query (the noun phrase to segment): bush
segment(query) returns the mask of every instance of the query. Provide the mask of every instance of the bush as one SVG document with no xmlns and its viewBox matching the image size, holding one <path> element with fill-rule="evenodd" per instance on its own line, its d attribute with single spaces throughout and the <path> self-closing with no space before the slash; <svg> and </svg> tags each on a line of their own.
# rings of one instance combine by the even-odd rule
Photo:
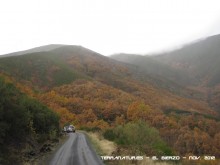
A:
<svg viewBox="0 0 220 165">
<path fill-rule="evenodd" d="M 116 138 L 114 131 L 111 129 L 107 129 L 103 134 L 104 138 L 110 140 L 110 141 L 114 141 Z"/>
<path fill-rule="evenodd" d="M 0 148 L 0 164 L 3 162 L 7 162 L 6 157 L 8 157 L 7 155 L 13 155 L 11 149 L 9 146 L 15 148 L 12 150 L 21 149 L 19 144 L 27 142 L 28 137 L 33 137 L 37 140 L 42 142 L 51 138 L 55 138 L 56 134 L 59 130 L 59 119 L 58 115 L 37 101 L 28 97 L 20 92 L 14 85 L 10 83 L 6 83 L 3 78 L 0 77 L 0 143 L 1 147 Z M 38 137 L 38 139 L 35 138 Z"/>
<path fill-rule="evenodd" d="M 152 154 L 163 155 L 163 154 L 167 155 L 171 155 L 172 151 L 171 150 L 161 138 L 158 131 L 154 128 L 153 127 L 149 127 L 147 123 L 140 121 L 136 122 L 132 122 L 128 123 L 123 126 L 119 126 L 115 128 L 112 130 L 106 130 L 104 133 L 104 137 L 110 140 L 114 141 L 118 144 L 122 146 L 130 148 L 136 151 L 140 151 L 147 154 Z"/>
<path fill-rule="evenodd" d="M 32 99 L 27 98 L 22 100 L 22 103 L 31 116 L 31 120 L 33 120 L 33 127 L 37 134 L 48 134 L 54 129 L 58 131 L 59 129 L 59 116 L 52 111 L 47 107 L 46 106 L 39 103 L 39 102 Z"/>
</svg>

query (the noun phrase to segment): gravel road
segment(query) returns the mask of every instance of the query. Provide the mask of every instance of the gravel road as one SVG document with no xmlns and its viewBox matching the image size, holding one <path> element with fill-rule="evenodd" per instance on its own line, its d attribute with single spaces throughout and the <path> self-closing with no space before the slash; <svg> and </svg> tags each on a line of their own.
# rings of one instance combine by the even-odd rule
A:
<svg viewBox="0 0 220 165">
<path fill-rule="evenodd" d="M 86 137 L 83 133 L 75 132 L 77 133 L 69 133 L 69 137 L 67 141 L 59 148 L 50 161 L 49 165 L 103 165 L 103 163 L 100 158 L 95 152 L 88 141 Z"/>
</svg>

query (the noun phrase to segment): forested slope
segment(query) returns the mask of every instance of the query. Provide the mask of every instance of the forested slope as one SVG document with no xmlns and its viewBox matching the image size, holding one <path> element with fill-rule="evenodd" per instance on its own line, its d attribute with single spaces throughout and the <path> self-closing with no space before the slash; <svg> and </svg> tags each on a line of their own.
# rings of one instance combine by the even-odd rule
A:
<svg viewBox="0 0 220 165">
<path fill-rule="evenodd" d="M 63 46 L 47 51 L 30 53 L 17 56 L 5 57 L 0 59 L 0 69 L 1 73 L 9 78 L 15 84 L 18 89 L 47 106 L 60 116 L 60 126 L 69 123 L 74 124 L 78 129 L 93 130 L 99 130 L 105 137 L 115 141 L 123 150 L 134 148 L 134 144 L 144 154 L 160 154 L 158 153 L 170 154 L 174 153 L 183 155 L 192 154 L 198 154 L 203 155 L 207 153 L 219 156 L 220 145 L 218 144 L 220 127 L 218 114 L 206 101 L 202 95 L 203 93 L 188 89 L 181 86 L 174 86 L 174 83 L 158 75 L 154 76 L 138 69 L 133 65 L 120 62 L 114 60 L 82 47 L 76 46 Z M 143 145 L 140 139 L 137 145 L 133 143 L 139 134 L 143 137 L 147 136 L 155 138 L 156 142 Z M 140 129 L 152 131 L 152 135 L 143 133 Z M 138 129 L 135 135 L 131 133 L 133 127 Z M 129 136 L 126 142 L 122 140 L 124 136 Z M 160 146 L 153 146 L 157 141 Z"/>
<path fill-rule="evenodd" d="M 21 92 L 14 86 L 12 82 L 1 76 L 0 77 L 0 146 L 0 164 L 22 164 L 24 160 L 26 155 L 32 150 L 38 145 L 49 139 L 54 138 L 58 135 L 59 127 L 59 118 L 57 114 L 56 114 L 44 105 L 34 99 L 29 97 Z M 29 150 L 24 147 L 31 146 Z"/>
</svg>

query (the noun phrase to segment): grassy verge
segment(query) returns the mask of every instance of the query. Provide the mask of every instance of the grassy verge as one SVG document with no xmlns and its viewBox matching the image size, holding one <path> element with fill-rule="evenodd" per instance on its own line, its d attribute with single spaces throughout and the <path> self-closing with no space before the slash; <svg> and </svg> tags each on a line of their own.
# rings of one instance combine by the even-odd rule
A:
<svg viewBox="0 0 220 165">
<path fill-rule="evenodd" d="M 96 132 L 82 132 L 85 133 L 88 137 L 88 138 L 92 145 L 98 155 L 115 156 L 119 154 L 120 155 L 117 150 L 118 146 L 113 142 L 105 139 L 103 137 L 100 133 Z M 145 158 L 145 159 L 141 161 L 135 162 L 137 165 L 172 165 L 172 163 L 162 162 L 156 162 Z M 116 164 L 121 165 L 132 165 L 135 163 L 131 161 L 107 161 L 103 162 L 108 165 L 112 165 Z M 118 154 L 116 154 L 117 152 Z"/>
<path fill-rule="evenodd" d="M 109 156 L 116 151 L 117 148 L 115 143 L 105 139 L 103 137 L 100 133 L 96 132 L 84 132 L 88 137 L 97 154 L 100 155 L 107 155 Z"/>
</svg>

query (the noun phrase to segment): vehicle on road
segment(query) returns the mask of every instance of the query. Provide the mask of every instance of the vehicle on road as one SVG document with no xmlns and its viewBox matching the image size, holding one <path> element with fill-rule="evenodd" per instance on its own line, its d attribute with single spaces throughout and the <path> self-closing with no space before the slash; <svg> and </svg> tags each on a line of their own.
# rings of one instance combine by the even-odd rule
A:
<svg viewBox="0 0 220 165">
<path fill-rule="evenodd" d="M 67 125 L 66 127 L 65 125 L 63 130 L 64 132 L 71 133 L 69 132 L 75 133 L 75 127 L 72 125 Z"/>
</svg>

